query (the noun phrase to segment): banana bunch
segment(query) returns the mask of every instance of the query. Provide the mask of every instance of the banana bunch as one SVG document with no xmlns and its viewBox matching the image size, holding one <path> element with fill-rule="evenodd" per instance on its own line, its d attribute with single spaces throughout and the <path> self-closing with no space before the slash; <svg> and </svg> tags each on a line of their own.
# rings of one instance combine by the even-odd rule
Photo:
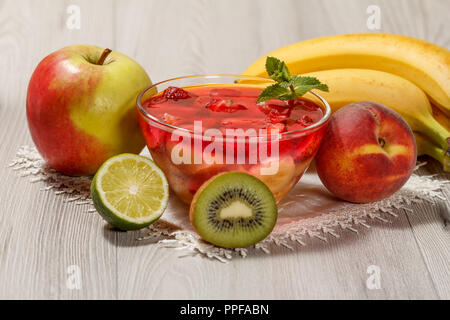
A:
<svg viewBox="0 0 450 320">
<path fill-rule="evenodd" d="M 350 34 L 333 36 L 309 40 L 293 44 L 274 51 L 254 62 L 243 74 L 251 76 L 267 77 L 265 62 L 267 56 L 273 56 L 285 62 L 292 74 L 300 74 L 315 77 L 329 86 L 330 93 L 320 93 L 329 103 L 333 112 L 350 103 L 365 100 L 377 102 L 387 106 L 399 113 L 408 123 L 415 134 L 419 155 L 427 154 L 443 163 L 445 172 L 450 170 L 450 51 L 430 43 L 417 39 L 399 35 L 371 33 L 369 34 Z"/>
</svg>

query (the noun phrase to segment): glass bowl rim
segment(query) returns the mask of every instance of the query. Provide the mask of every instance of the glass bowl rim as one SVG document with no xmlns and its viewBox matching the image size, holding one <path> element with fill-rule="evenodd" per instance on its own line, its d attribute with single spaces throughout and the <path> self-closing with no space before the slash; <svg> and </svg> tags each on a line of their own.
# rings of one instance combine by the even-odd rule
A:
<svg viewBox="0 0 450 320">
<path fill-rule="evenodd" d="M 197 134 L 192 130 L 169 124 L 148 113 L 141 104 L 141 99 L 145 93 L 153 88 L 155 88 L 159 85 L 169 82 L 179 80 L 197 78 L 202 78 L 211 79 L 224 77 L 260 80 L 263 81 L 276 83 L 275 81 L 269 78 L 243 75 L 225 74 L 208 74 L 204 75 L 200 74 L 201 75 L 191 75 L 172 78 L 153 84 L 142 91 L 138 96 L 136 100 L 139 111 L 144 117 L 164 127 L 170 128 L 173 130 L 180 130 L 190 134 Z M 287 136 L 293 135 L 310 131 L 316 131 L 328 122 L 331 114 L 331 108 L 326 100 L 318 94 L 312 91 L 308 91 L 320 100 L 325 107 L 325 115 L 321 119 L 321 120 L 307 127 L 300 129 L 279 133 L 276 136 L 281 140 Z"/>
</svg>

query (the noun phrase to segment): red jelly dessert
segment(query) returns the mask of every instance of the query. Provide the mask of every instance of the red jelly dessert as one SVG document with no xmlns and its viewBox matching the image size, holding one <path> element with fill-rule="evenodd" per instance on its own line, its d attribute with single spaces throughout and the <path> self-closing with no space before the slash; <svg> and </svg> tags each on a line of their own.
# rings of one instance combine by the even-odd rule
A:
<svg viewBox="0 0 450 320">
<path fill-rule="evenodd" d="M 261 103 L 256 102 L 264 86 L 238 84 L 210 84 L 178 87 L 172 86 L 166 87 L 157 94 L 139 101 L 140 121 L 147 145 L 154 160 L 165 173 L 174 192 L 186 203 L 190 203 L 194 194 L 203 183 L 216 174 L 226 171 L 244 171 L 257 177 L 267 184 L 278 201 L 296 184 L 309 165 L 318 149 L 328 121 L 329 108 L 324 101 L 311 93 L 309 98 L 299 98 L 291 101 L 271 100 Z M 311 98 L 315 98 L 319 103 L 313 102 Z"/>
</svg>

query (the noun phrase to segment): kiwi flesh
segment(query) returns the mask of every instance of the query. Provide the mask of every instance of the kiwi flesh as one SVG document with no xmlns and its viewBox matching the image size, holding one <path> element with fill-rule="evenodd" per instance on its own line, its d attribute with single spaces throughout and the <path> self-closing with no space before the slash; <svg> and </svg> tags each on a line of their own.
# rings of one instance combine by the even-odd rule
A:
<svg viewBox="0 0 450 320">
<path fill-rule="evenodd" d="M 193 226 L 204 240 L 221 247 L 230 248 L 246 247 L 257 243 L 269 235 L 276 223 L 278 212 L 276 201 L 271 191 L 262 181 L 251 175 L 240 172 L 226 172 L 218 175 L 205 182 L 196 193 L 190 207 L 190 219 Z"/>
</svg>

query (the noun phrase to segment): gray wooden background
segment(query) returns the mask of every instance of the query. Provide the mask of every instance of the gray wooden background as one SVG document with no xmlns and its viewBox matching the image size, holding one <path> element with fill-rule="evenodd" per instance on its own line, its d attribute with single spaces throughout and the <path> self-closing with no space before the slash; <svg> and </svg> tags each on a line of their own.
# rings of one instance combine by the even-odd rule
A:
<svg viewBox="0 0 450 320">
<path fill-rule="evenodd" d="M 366 8 L 370 5 L 379 5 L 382 16 L 381 32 L 399 33 L 425 39 L 445 47 L 450 48 L 449 0 L 226 0 L 165 0 L 143 1 L 97 0 L 44 1 L 0 0 L 0 150 L 0 298 L 53 299 L 71 298 L 122 299 L 140 298 L 153 299 L 211 299 L 372 298 L 450 298 L 450 233 L 440 215 L 450 210 L 445 205 L 432 203 L 413 206 L 414 214 L 403 213 L 390 224 L 373 223 L 371 230 L 360 230 L 358 235 L 347 231 L 341 233 L 341 240 L 329 239 L 328 243 L 314 241 L 306 247 L 293 252 L 283 248 L 276 249 L 272 255 L 257 255 L 224 264 L 198 257 L 179 258 L 180 252 L 172 249 L 162 249 L 148 242 L 136 243 L 136 233 L 120 233 L 111 231 L 97 214 L 88 214 L 83 207 L 65 203 L 51 192 L 41 192 L 42 184 L 31 184 L 6 167 L 20 145 L 32 144 L 26 124 L 25 103 L 27 83 L 34 68 L 45 55 L 66 45 L 78 43 L 93 44 L 118 50 L 134 58 L 143 65 L 154 81 L 182 75 L 205 73 L 240 73 L 257 57 L 278 47 L 309 38 L 340 33 L 368 32 Z M 371 265 L 380 266 L 382 288 L 370 291 L 366 286 L 367 269 Z M 81 10 L 81 29 L 71 30 L 66 26 L 68 5 L 78 5 Z M 70 265 L 80 266 L 82 286 L 80 290 L 70 290 L 66 284 Z M 442 174 L 437 164 L 432 161 L 421 172 Z M 446 191 L 449 200 L 450 187 Z"/>
</svg>

